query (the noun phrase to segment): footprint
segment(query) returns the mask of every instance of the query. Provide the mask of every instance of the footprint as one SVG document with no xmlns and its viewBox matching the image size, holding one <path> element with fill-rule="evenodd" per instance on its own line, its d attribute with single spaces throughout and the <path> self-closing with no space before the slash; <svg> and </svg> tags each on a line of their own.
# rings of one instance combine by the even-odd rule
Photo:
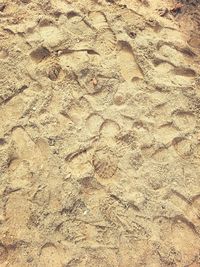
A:
<svg viewBox="0 0 200 267">
<path fill-rule="evenodd" d="M 141 70 L 137 63 L 135 58 L 131 47 L 128 43 L 124 42 L 120 42 L 118 47 L 119 51 L 117 55 L 117 60 L 118 64 L 120 67 L 123 78 L 127 81 L 131 81 L 137 79 L 142 79 L 143 77 L 142 71 Z"/>
<path fill-rule="evenodd" d="M 19 94 L 11 99 L 5 105 L 0 108 L 0 115 L 1 127 L 0 132 L 2 136 L 12 125 L 16 125 L 20 117 L 24 115 L 23 114 L 25 106 L 25 102 L 22 96 L 22 94 Z M 6 116 L 6 120 L 4 119 Z"/>
<path fill-rule="evenodd" d="M 146 146 L 141 148 L 142 154 L 144 158 L 152 158 L 152 156 L 155 152 L 155 150 L 153 146 L 152 145 L 150 146 Z"/>
<path fill-rule="evenodd" d="M 97 190 L 103 189 L 102 188 L 101 184 L 97 182 L 97 180 L 93 177 L 84 177 L 79 180 L 79 182 L 81 186 L 81 192 L 83 193 L 90 194 Z"/>
<path fill-rule="evenodd" d="M 194 48 L 198 48 L 199 50 L 200 46 L 200 41 L 199 34 L 197 33 L 193 33 L 192 32 L 191 37 L 188 42 L 189 45 Z"/>
<path fill-rule="evenodd" d="M 191 112 L 185 111 L 177 111 L 172 114 L 173 118 L 173 120 L 175 124 L 180 130 L 189 132 L 194 130 L 194 129 L 196 125 L 196 121 L 195 117 Z"/>
<path fill-rule="evenodd" d="M 136 142 L 137 144 L 138 138 L 136 132 L 135 132 L 131 130 L 122 131 L 124 130 L 120 131 L 116 138 L 117 139 L 117 143 L 123 145 L 123 147 L 129 146 L 136 147 Z"/>
<path fill-rule="evenodd" d="M 120 128 L 120 127 L 115 121 L 107 119 L 108 120 L 105 120 L 101 126 L 100 130 L 101 136 L 105 138 L 110 138 L 108 137 L 112 138 L 116 137 L 119 132 Z"/>
<path fill-rule="evenodd" d="M 87 255 L 85 264 L 84 265 L 84 266 L 91 267 L 97 266 L 106 267 L 111 267 L 116 266 L 116 262 L 113 259 L 113 253 L 110 251 L 109 251 L 109 255 L 106 255 L 108 252 L 104 251 L 103 254 L 96 252 L 89 253 L 89 255 Z"/>
<path fill-rule="evenodd" d="M 174 140 L 172 142 L 174 148 L 176 152 L 179 156 L 183 158 L 187 158 L 192 155 L 193 151 L 192 150 L 192 145 L 190 140 L 181 138 L 174 138 Z"/>
<path fill-rule="evenodd" d="M 37 204 L 39 206 L 44 207 L 48 205 L 50 201 L 50 192 L 47 188 L 43 187 L 44 188 L 39 188 L 35 193 L 32 199 L 32 202 Z"/>
<path fill-rule="evenodd" d="M 163 162 L 171 162 L 173 159 L 174 155 L 176 155 L 176 154 L 173 149 L 169 146 L 169 147 L 165 145 L 161 145 L 160 143 L 156 144 L 152 144 L 146 145 L 142 147 L 141 146 L 142 155 L 143 157 L 148 159 L 151 160 L 153 159 L 154 161 Z"/>
<path fill-rule="evenodd" d="M 99 178 L 104 179 L 111 179 L 115 174 L 117 170 L 118 166 L 118 160 L 116 156 L 112 151 L 107 148 L 106 149 L 96 150 L 93 156 L 92 162 L 95 172 Z"/>
<path fill-rule="evenodd" d="M 90 115 L 90 111 L 91 107 L 89 101 L 83 97 L 81 97 L 78 101 L 74 101 L 66 112 L 70 119 L 76 124 L 82 123 L 88 116 L 89 113 Z"/>
<path fill-rule="evenodd" d="M 49 47 L 54 48 L 60 45 L 65 40 L 66 40 L 65 34 L 58 28 L 54 26 L 47 26 L 45 27 L 40 27 L 38 33 L 40 37 L 40 41 L 41 39 L 43 40 L 43 44 L 45 47 Z"/>
<path fill-rule="evenodd" d="M 46 58 L 50 56 L 50 52 L 47 48 L 40 46 L 42 47 L 39 47 L 31 52 L 30 57 L 31 55 L 32 60 L 36 62 L 37 63 L 39 63 Z"/>
<path fill-rule="evenodd" d="M 191 32 L 190 38 L 188 42 L 191 47 L 199 49 L 200 47 L 200 40 L 199 36 L 200 37 L 199 33 L 200 23 L 200 13 L 198 9 L 197 8 L 195 13 L 194 11 L 191 15 L 190 22 L 191 20 L 191 25 L 190 30 L 191 30 L 190 34 Z M 196 2 L 198 2 L 197 0 Z"/>
<path fill-rule="evenodd" d="M 41 154 L 46 161 L 51 154 L 51 151 L 48 143 L 46 139 L 40 138 L 38 138 L 35 144 L 36 144 L 36 145 L 41 153 Z"/>
<path fill-rule="evenodd" d="M 86 67 L 87 68 L 81 68 L 78 73 L 78 80 L 81 86 L 86 90 L 88 94 L 95 95 L 101 92 L 103 92 L 102 91 L 106 85 L 107 80 L 102 78 L 99 74 L 103 71 L 100 69 L 97 70 Z"/>
<path fill-rule="evenodd" d="M 104 13 L 99 11 L 94 11 L 96 12 L 90 12 L 89 14 L 89 18 L 93 26 L 98 30 L 104 30 L 109 28 L 106 17 Z"/>
<path fill-rule="evenodd" d="M 39 262 L 39 266 L 44 267 L 48 266 L 51 267 L 61 267 L 63 266 L 61 261 L 59 253 L 55 245 L 51 243 L 48 243 L 44 245 L 41 250 Z"/>
<path fill-rule="evenodd" d="M 182 76 L 190 78 L 194 78 L 196 75 L 196 73 L 193 69 L 184 67 L 176 67 L 176 69 L 175 67 L 173 71 L 172 71 L 175 75 Z"/>
<path fill-rule="evenodd" d="M 120 246 L 119 251 L 119 267 L 131 267 L 135 266 L 140 267 L 144 266 L 153 267 L 159 267 L 161 266 L 159 258 L 155 253 L 153 247 L 153 246 L 150 241 L 146 240 L 143 238 L 139 239 L 134 242 L 127 242 L 124 235 L 121 237 L 125 240 L 124 245 Z M 133 252 L 137 250 L 137 254 Z"/>
<path fill-rule="evenodd" d="M 177 220 L 172 224 L 171 237 L 170 235 L 174 248 L 178 251 L 180 251 L 182 257 L 181 258 L 181 266 L 189 266 L 188 264 L 192 262 L 199 253 L 199 241 L 200 243 L 199 237 L 195 234 L 193 230 L 190 226 L 189 222 L 185 221 L 185 223 L 180 217 L 180 221 L 177 217 Z"/>
<path fill-rule="evenodd" d="M 177 63 L 180 67 L 182 65 L 186 58 L 187 57 L 194 57 L 195 55 L 194 53 L 189 46 L 187 46 L 180 44 L 176 44 L 160 41 L 162 42 L 158 42 L 158 47 L 157 47 L 159 51 L 158 57 L 162 56 L 163 60 L 165 59 L 170 63 L 171 63 L 176 66 L 177 66 Z"/>
<path fill-rule="evenodd" d="M 171 74 L 169 75 L 173 70 L 173 66 L 169 63 L 159 59 L 155 59 L 157 60 L 154 60 L 154 65 L 156 66 L 155 71 L 154 73 L 153 71 L 153 77 L 156 84 L 159 83 L 160 83 L 160 77 L 162 77 L 163 83 L 168 86 L 173 84 L 173 78 Z"/>
<path fill-rule="evenodd" d="M 78 151 L 76 155 L 76 152 L 75 151 L 75 155 L 72 155 L 72 159 L 68 160 L 67 161 L 67 168 L 68 172 L 72 173 L 74 176 L 79 177 L 87 176 L 89 174 L 93 172 L 93 169 L 90 163 L 91 156 L 90 153 L 90 148 Z"/>
<path fill-rule="evenodd" d="M 33 142 L 28 135 L 22 128 L 18 127 L 19 128 L 14 129 L 12 133 L 12 140 L 14 143 L 16 148 L 17 154 L 18 154 L 20 158 L 24 159 L 28 159 L 32 158 L 33 154 L 32 154 L 34 150 L 34 146 L 35 146 Z"/>
<path fill-rule="evenodd" d="M 199 235 L 200 233 L 199 225 L 200 205 L 200 195 L 198 194 L 190 198 L 185 196 L 183 192 L 183 194 L 180 192 L 176 190 L 172 189 L 172 193 L 170 197 L 170 202 L 172 202 L 177 208 L 184 216 L 182 216 L 182 221 L 186 223 L 191 229 L 194 233 Z"/>
<path fill-rule="evenodd" d="M 14 149 L 15 147 L 15 152 L 14 159 L 16 158 L 19 160 L 24 160 L 28 162 L 37 168 L 43 164 L 44 162 L 44 158 L 39 148 L 33 141 L 28 134 L 23 128 L 19 127 L 16 127 L 12 132 L 12 142 Z M 15 162 L 16 161 L 13 162 L 14 166 L 12 167 L 16 167 L 16 163 L 19 161 Z"/>
<path fill-rule="evenodd" d="M 156 150 L 155 151 L 152 156 L 152 157 L 155 161 L 164 162 L 168 162 L 170 159 L 170 152 L 168 148 L 163 147 L 161 148 L 160 148 Z"/>
<path fill-rule="evenodd" d="M 197 229 L 199 236 L 200 234 L 200 228 L 197 226 L 199 226 L 200 214 L 200 194 L 197 195 L 191 198 L 190 205 L 188 205 L 186 211 L 185 209 L 185 213 L 187 217 L 196 227 L 196 231 Z"/>
<path fill-rule="evenodd" d="M 95 113 L 91 114 L 90 114 L 88 118 L 86 120 L 86 125 L 89 130 L 92 134 L 99 134 L 99 132 L 100 128 L 104 121 L 103 117 Z"/>
<path fill-rule="evenodd" d="M 97 32 L 96 40 L 95 45 L 96 49 L 94 50 L 97 50 L 99 54 L 104 55 L 108 55 L 112 53 L 115 50 L 116 46 L 116 37 L 112 30 L 111 29 L 108 23 L 105 14 L 102 12 L 98 11 L 96 12 L 90 12 L 89 14 L 89 18 L 91 21 L 91 23 L 96 30 Z"/>
<path fill-rule="evenodd" d="M 177 130 L 169 123 L 170 124 L 165 124 L 160 126 L 157 130 L 155 134 L 156 140 L 162 143 L 166 144 L 170 142 L 175 138 L 177 134 Z"/>
<path fill-rule="evenodd" d="M 66 22 L 68 25 L 67 30 L 72 34 L 77 36 L 81 36 L 84 33 L 85 36 L 88 36 L 88 42 L 89 44 L 90 37 L 94 35 L 94 33 L 92 27 L 88 21 L 83 17 L 77 13 L 73 11 L 72 11 L 68 13 L 68 21 Z M 65 40 L 65 38 L 62 39 Z M 66 34 L 68 33 L 67 31 Z"/>
<path fill-rule="evenodd" d="M 166 122 L 168 119 L 169 115 L 169 111 L 170 107 L 169 106 L 169 101 L 168 103 L 166 102 L 161 102 L 163 103 L 156 104 L 153 109 L 154 110 L 152 110 L 156 120 L 163 122 Z"/>
<path fill-rule="evenodd" d="M 177 211 L 178 209 L 181 213 L 185 213 L 184 212 L 188 207 L 190 203 L 188 199 L 180 192 L 174 189 L 172 189 L 169 197 L 170 199 L 170 203 L 172 203 L 175 207 L 176 205 Z"/>
<path fill-rule="evenodd" d="M 153 78 L 156 84 L 159 84 L 160 82 L 160 77 L 162 77 L 162 81 L 164 85 L 169 86 L 174 86 L 174 84 L 185 86 L 187 85 L 191 85 L 191 81 L 196 75 L 194 70 L 186 68 L 182 68 L 174 67 L 172 63 L 170 61 L 163 59 L 157 58 L 155 59 L 154 57 L 154 60 L 155 70 L 152 72 Z"/>
<path fill-rule="evenodd" d="M 97 35 L 95 45 L 95 50 L 101 55 L 105 55 L 107 56 L 114 52 L 116 48 L 116 37 L 114 33 L 113 33 L 111 29 L 106 29 L 98 32 Z"/>
<path fill-rule="evenodd" d="M 31 211 L 31 207 L 30 203 L 27 199 L 27 195 L 26 197 L 21 194 L 21 195 L 17 192 L 10 194 L 7 202 L 6 203 L 5 209 L 5 213 L 7 224 L 9 227 L 9 231 L 10 235 L 14 235 L 12 236 L 17 239 L 26 240 L 27 238 L 27 233 L 29 233 L 29 231 L 27 227 L 27 223 L 28 223 Z"/>
</svg>

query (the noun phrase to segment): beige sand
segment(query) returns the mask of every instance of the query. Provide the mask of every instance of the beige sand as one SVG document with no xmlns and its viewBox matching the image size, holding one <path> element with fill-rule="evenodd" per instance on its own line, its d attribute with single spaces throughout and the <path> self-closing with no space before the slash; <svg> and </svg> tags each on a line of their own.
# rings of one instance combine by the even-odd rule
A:
<svg viewBox="0 0 200 267">
<path fill-rule="evenodd" d="M 30 267 L 156 267 L 200 267 L 200 78 L 199 74 L 200 28 L 200 8 L 191 4 L 181 7 L 182 13 L 169 12 L 175 5 L 175 1 L 152 0 L 147 1 L 131 0 L 11 0 L 0 1 L 0 120 L 0 267 Z"/>
</svg>

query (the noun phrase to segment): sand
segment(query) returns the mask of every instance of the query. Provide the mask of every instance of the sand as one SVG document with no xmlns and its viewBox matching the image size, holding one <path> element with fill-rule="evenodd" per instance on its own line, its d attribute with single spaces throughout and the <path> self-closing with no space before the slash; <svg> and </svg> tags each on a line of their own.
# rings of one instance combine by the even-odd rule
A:
<svg viewBox="0 0 200 267">
<path fill-rule="evenodd" d="M 200 267 L 200 68 L 200 8 L 197 1 L 184 1 L 177 7 L 177 1 L 145 0 L 0 0 L 0 170 L 0 267 L 27 267 L 161 267 Z"/>
</svg>

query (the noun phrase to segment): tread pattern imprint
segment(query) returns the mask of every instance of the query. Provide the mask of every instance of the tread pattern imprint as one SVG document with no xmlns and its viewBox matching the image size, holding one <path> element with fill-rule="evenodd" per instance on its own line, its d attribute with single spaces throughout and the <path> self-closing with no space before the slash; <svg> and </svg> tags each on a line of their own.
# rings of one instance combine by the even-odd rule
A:
<svg viewBox="0 0 200 267">
<path fill-rule="evenodd" d="M 196 267 L 200 266 L 200 70 L 200 8 L 197 1 L 182 1 L 184 8 L 175 16 L 169 12 L 177 1 L 103 0 L 7 0 L 0 3 L 0 144 L 0 266 L 5 267 L 141 267 Z"/>
</svg>

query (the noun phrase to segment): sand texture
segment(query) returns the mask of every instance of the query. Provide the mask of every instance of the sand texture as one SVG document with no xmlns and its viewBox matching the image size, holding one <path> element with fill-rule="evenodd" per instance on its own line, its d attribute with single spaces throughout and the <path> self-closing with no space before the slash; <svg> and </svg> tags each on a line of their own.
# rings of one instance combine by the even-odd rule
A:
<svg viewBox="0 0 200 267">
<path fill-rule="evenodd" d="M 7 267 L 200 267 L 200 66 L 200 1 L 185 1 L 137 0 L 0 0 L 0 197 L 0 267 Z"/>
</svg>

